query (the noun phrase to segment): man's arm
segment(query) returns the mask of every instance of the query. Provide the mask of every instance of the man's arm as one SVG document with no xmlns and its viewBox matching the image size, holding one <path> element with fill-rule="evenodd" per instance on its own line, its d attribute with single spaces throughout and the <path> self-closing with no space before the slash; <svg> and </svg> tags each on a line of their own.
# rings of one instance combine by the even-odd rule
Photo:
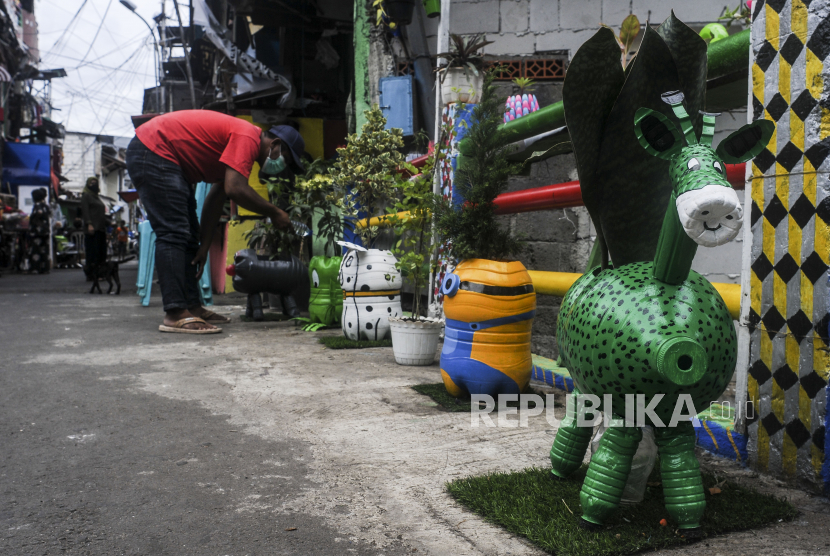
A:
<svg viewBox="0 0 830 556">
<path fill-rule="evenodd" d="M 200 246 L 196 256 L 190 264 L 197 265 L 197 279 L 201 278 L 213 234 L 222 212 L 225 201 L 228 197 L 239 205 L 248 210 L 270 217 L 273 224 L 279 228 L 287 228 L 290 224 L 289 217 L 285 212 L 268 202 L 252 189 L 244 176 L 229 166 L 226 171 L 225 182 L 214 185 L 207 194 L 201 216 L 201 223 Z"/>
<path fill-rule="evenodd" d="M 270 203 L 260 196 L 248 183 L 248 179 L 232 168 L 228 167 L 225 174 L 224 189 L 225 194 L 238 205 L 252 212 L 270 217 L 273 225 L 279 228 L 284 229 L 290 227 L 290 221 L 287 213 Z"/>
</svg>

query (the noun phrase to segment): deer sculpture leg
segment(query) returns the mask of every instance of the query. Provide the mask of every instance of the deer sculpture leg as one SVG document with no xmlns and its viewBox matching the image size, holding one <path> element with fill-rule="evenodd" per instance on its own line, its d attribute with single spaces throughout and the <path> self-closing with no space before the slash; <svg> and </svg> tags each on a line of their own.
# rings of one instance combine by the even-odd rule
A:
<svg viewBox="0 0 830 556">
<path fill-rule="evenodd" d="M 679 524 L 680 529 L 695 530 L 699 527 L 706 506 L 701 474 L 698 461 L 694 452 L 695 434 L 691 422 L 682 422 L 673 428 L 655 428 L 655 438 L 661 463 L 661 470 L 666 509 L 671 518 Z"/>
<path fill-rule="evenodd" d="M 583 513 L 581 525 L 589 527 L 603 524 L 606 519 L 618 506 L 631 469 L 632 460 L 643 434 L 638 427 L 609 427 L 601 438 L 597 452 L 593 455 L 581 490 L 580 497 Z"/>
<path fill-rule="evenodd" d="M 593 435 L 593 427 L 577 427 L 577 418 L 579 390 L 574 389 L 567 404 L 565 418 L 560 425 L 550 451 L 550 456 L 552 467 L 551 472 L 553 477 L 557 479 L 566 479 L 579 468 L 583 460 L 589 444 Z M 581 411 L 584 413 L 584 406 Z"/>
</svg>

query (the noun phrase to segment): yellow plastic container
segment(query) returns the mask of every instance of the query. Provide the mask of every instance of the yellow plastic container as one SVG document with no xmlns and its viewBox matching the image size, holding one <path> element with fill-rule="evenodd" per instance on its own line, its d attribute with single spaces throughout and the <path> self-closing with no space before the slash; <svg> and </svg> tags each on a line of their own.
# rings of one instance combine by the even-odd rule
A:
<svg viewBox="0 0 830 556">
<path fill-rule="evenodd" d="M 448 392 L 456 398 L 466 393 L 496 395 L 503 393 L 520 393 L 528 386 L 532 370 L 531 347 L 531 330 L 536 308 L 536 296 L 530 276 L 522 263 L 479 259 L 473 259 L 461 262 L 452 274 L 446 276 L 440 288 L 444 296 L 444 311 L 446 318 L 445 338 L 440 364 L 442 377 Z"/>
</svg>

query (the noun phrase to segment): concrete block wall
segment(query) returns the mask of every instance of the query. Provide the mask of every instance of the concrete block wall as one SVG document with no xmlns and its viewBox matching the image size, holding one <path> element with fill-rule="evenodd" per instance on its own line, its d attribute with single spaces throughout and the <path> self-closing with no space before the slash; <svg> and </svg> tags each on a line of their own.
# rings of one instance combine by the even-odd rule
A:
<svg viewBox="0 0 830 556">
<path fill-rule="evenodd" d="M 717 0 L 674 1 L 670 0 L 452 0 L 451 13 L 451 33 L 462 34 L 485 33 L 487 39 L 497 41 L 485 48 L 485 53 L 491 55 L 530 55 L 554 51 L 567 51 L 572 55 L 603 23 L 617 29 L 626 16 L 633 12 L 643 22 L 661 23 L 674 9 L 676 16 L 694 28 L 716 21 L 727 4 L 731 7 L 736 3 Z M 426 21 L 426 32 L 431 49 L 434 53 L 438 24 L 438 18 Z"/>
</svg>

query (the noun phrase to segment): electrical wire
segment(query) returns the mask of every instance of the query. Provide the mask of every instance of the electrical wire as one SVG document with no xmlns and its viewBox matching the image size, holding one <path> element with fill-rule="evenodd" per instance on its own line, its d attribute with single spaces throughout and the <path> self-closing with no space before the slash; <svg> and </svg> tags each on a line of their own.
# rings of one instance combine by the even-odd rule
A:
<svg viewBox="0 0 830 556">
<path fill-rule="evenodd" d="M 89 0 L 83 0 L 81 5 L 76 12 L 64 30 L 63 34 L 57 39 L 50 50 L 50 52 L 58 47 L 58 45 L 64 38 L 69 31 L 73 24 L 79 16 L 81 12 Z"/>
<path fill-rule="evenodd" d="M 89 55 L 100 32 L 103 27 L 105 20 L 109 10 L 112 5 L 113 0 L 109 0 L 109 2 L 103 16 L 102 15 L 101 20 L 95 34 L 90 42 L 88 50 L 84 56 L 82 62 Z"/>
</svg>

